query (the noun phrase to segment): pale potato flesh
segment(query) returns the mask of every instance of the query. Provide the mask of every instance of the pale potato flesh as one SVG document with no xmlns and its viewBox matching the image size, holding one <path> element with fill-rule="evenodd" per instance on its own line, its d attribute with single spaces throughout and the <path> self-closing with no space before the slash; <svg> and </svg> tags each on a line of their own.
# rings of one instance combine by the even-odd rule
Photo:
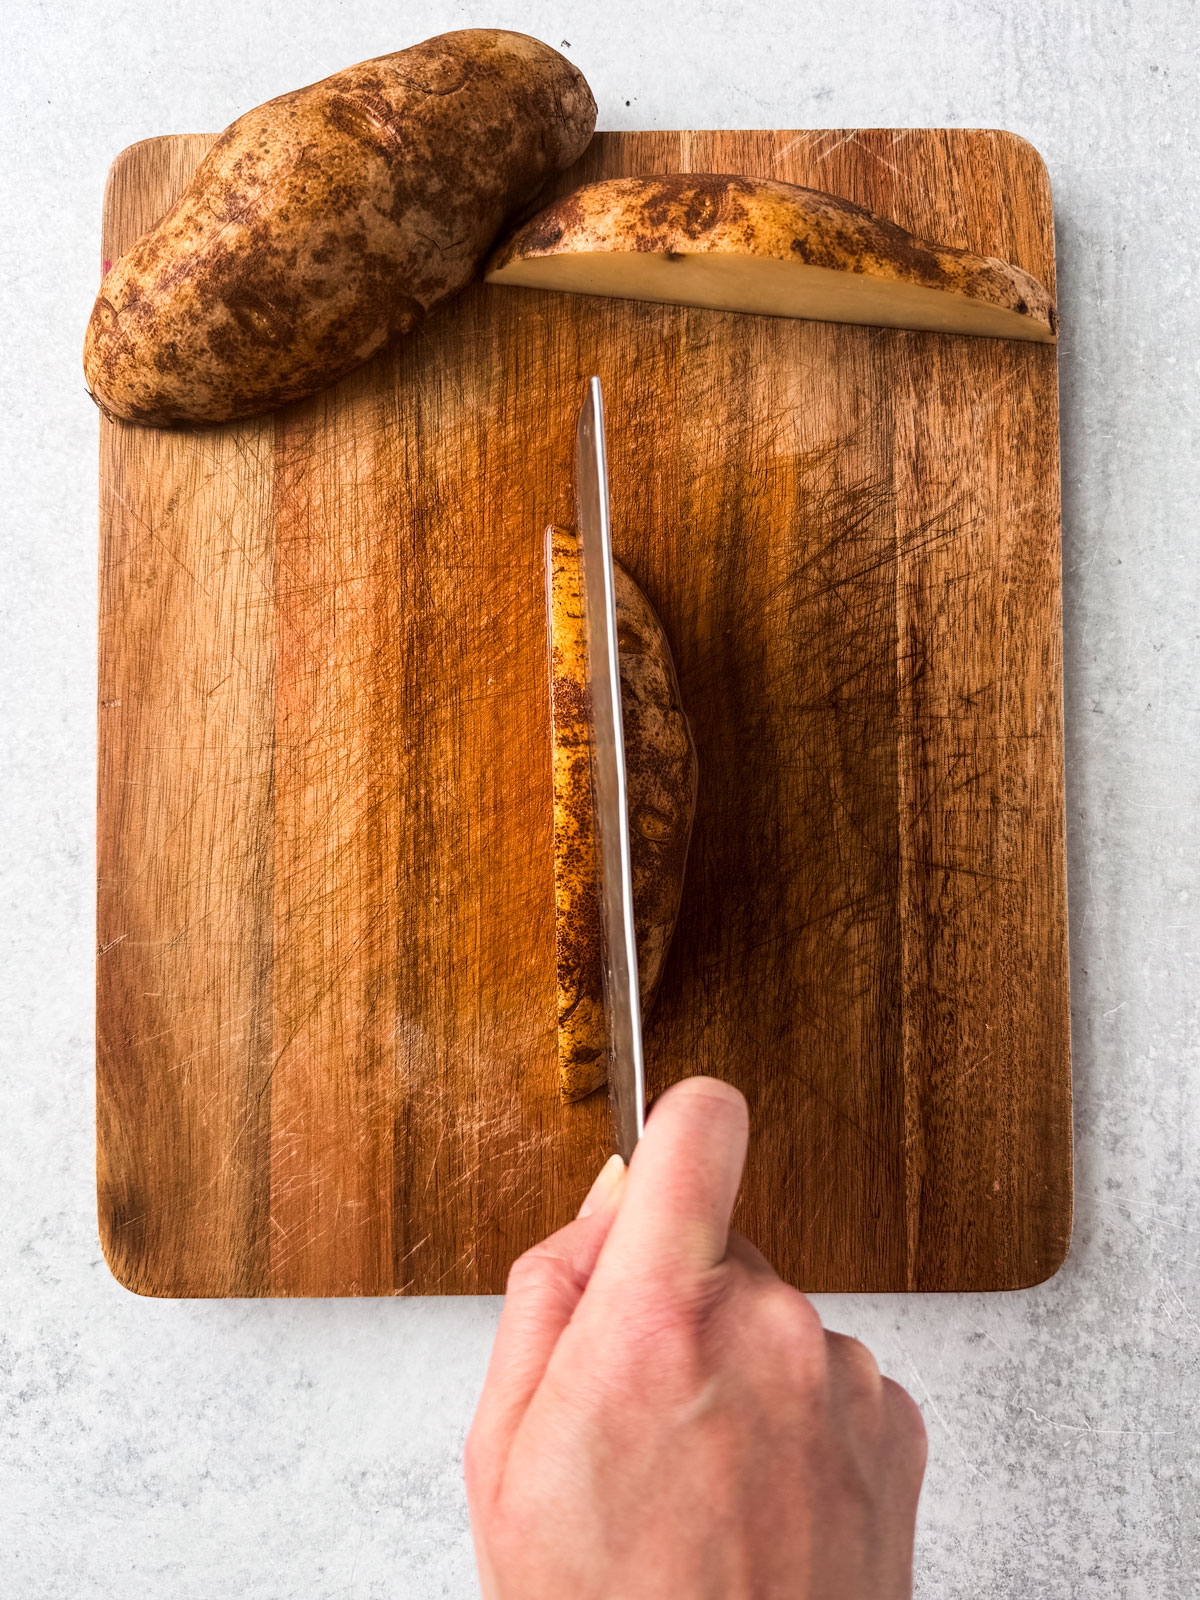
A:
<svg viewBox="0 0 1200 1600">
<path fill-rule="evenodd" d="M 1053 337 L 1048 327 L 1010 309 L 903 282 L 885 282 L 862 275 L 759 257 L 717 254 L 581 253 L 516 260 L 488 281 L 535 288 L 800 319 L 1049 342 Z"/>
</svg>

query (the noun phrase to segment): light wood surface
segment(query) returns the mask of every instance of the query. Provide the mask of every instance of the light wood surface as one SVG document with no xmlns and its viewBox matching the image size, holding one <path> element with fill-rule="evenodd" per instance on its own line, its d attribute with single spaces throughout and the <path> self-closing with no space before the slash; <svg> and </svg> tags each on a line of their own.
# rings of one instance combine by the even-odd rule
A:
<svg viewBox="0 0 1200 1600">
<path fill-rule="evenodd" d="M 102 421 L 97 1113 L 99 1222 L 108 1262 L 130 1288 L 163 1296 L 499 1292 L 515 1254 L 571 1216 L 611 1146 L 605 1099 L 563 1104 L 556 1081 L 551 767 L 541 542 L 547 523 L 570 519 L 574 418 L 589 374 L 605 382 L 616 550 L 664 619 L 698 746 L 701 792 L 679 925 L 646 1041 L 652 1091 L 695 1070 L 732 1078 L 748 1094 L 754 1132 L 738 1223 L 791 1281 L 811 1290 L 999 1289 L 1039 1282 L 1064 1258 L 1072 1208 L 1062 766 L 1060 550 L 1056 362 L 1053 347 L 777 320 L 474 285 L 411 338 L 325 394 L 248 425 L 160 433 Z M 1054 287 L 1050 187 L 1035 151 L 1002 132 L 879 131 L 603 134 L 560 185 L 646 171 L 739 171 L 828 188 L 931 238 L 1011 260 Z M 198 136 L 146 140 L 117 158 L 105 203 L 103 256 L 115 257 L 171 203 L 210 141 Z"/>
</svg>

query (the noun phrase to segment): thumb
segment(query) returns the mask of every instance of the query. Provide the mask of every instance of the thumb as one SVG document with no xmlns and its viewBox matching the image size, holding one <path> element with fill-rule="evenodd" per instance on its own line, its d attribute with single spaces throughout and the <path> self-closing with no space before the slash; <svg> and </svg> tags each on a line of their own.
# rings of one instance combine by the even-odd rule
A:
<svg viewBox="0 0 1200 1600">
<path fill-rule="evenodd" d="M 579 1303 L 618 1211 L 627 1169 L 616 1154 L 605 1165 L 582 1204 L 578 1217 L 518 1258 L 509 1272 L 505 1301 L 483 1389 L 472 1427 L 472 1454 L 484 1460 L 497 1451 L 503 1456 L 541 1380 L 556 1345 Z"/>
<path fill-rule="evenodd" d="M 738 1195 L 747 1150 L 748 1120 L 746 1101 L 733 1085 L 700 1075 L 676 1083 L 657 1099 L 632 1159 L 620 1209 L 594 1275 L 594 1292 L 614 1288 L 623 1295 L 630 1278 L 660 1283 L 669 1276 L 692 1277 L 714 1267 L 726 1254 L 731 1214 Z"/>
</svg>

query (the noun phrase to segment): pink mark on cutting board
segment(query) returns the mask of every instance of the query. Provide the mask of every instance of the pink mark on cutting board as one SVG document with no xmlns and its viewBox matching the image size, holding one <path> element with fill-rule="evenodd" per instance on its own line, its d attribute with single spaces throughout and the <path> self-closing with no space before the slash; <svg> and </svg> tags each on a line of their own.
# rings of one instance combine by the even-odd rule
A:
<svg viewBox="0 0 1200 1600">
<path fill-rule="evenodd" d="M 112 262 L 111 258 L 104 258 L 102 266 L 102 274 L 106 275 L 112 266 Z"/>
</svg>

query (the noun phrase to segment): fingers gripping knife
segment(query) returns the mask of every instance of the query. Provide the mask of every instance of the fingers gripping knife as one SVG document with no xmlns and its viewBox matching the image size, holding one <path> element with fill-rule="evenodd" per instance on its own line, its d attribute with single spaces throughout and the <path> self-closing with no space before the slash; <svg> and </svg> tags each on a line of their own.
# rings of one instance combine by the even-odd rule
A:
<svg viewBox="0 0 1200 1600">
<path fill-rule="evenodd" d="M 592 377 L 577 425 L 576 476 L 577 523 L 580 548 L 580 578 L 587 635 L 588 691 L 597 872 L 602 938 L 605 1009 L 609 1050 L 609 1089 L 616 1149 L 627 1162 L 643 1129 L 645 1091 L 637 949 L 635 936 L 628 803 L 603 408 L 600 380 Z"/>
</svg>

